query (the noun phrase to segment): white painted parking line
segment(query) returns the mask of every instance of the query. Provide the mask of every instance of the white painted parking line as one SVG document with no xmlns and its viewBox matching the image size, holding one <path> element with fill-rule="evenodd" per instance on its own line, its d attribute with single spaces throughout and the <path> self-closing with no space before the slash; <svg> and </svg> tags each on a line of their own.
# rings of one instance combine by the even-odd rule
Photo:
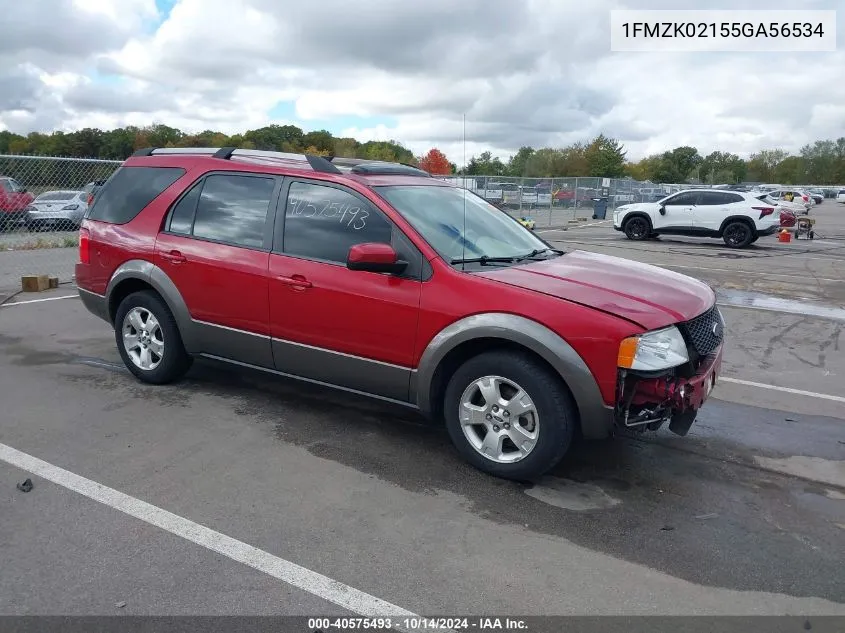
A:
<svg viewBox="0 0 845 633">
<path fill-rule="evenodd" d="M 845 403 L 845 397 L 808 391 L 785 387 L 732 378 L 721 376 L 718 381 L 771 390 L 792 394 Z"/>
<path fill-rule="evenodd" d="M 6 308 L 16 306 L 25 305 L 44 302 L 60 300 L 65 299 L 77 299 L 80 297 L 77 295 L 68 295 L 66 296 L 45 298 L 22 301 L 12 302 L 0 304 L 0 308 Z"/>
<path fill-rule="evenodd" d="M 609 220 L 602 221 L 584 224 L 579 224 L 570 226 L 565 229 L 563 228 L 556 228 L 546 229 L 535 231 L 538 233 L 543 233 L 560 231 L 577 229 L 590 227 L 597 226 L 601 226 L 606 224 L 611 221 Z"/>
<path fill-rule="evenodd" d="M 11 447 L 0 443 L 0 460 L 135 518 L 255 569 L 361 616 L 384 617 L 417 617 L 414 613 L 323 575 L 136 498 L 66 470 Z M 392 630 L 405 630 L 397 625 Z"/>
<path fill-rule="evenodd" d="M 673 268 L 699 270 L 717 272 L 725 272 L 738 273 L 742 275 L 750 275 L 791 278 L 799 278 L 805 281 L 811 280 L 816 281 L 839 282 L 845 282 L 845 278 L 828 278 L 812 276 L 808 273 L 798 274 L 773 273 L 768 271 L 751 271 L 739 269 L 711 268 L 707 267 L 679 265 L 663 263 L 659 263 L 642 262 L 667 268 Z"/>
</svg>

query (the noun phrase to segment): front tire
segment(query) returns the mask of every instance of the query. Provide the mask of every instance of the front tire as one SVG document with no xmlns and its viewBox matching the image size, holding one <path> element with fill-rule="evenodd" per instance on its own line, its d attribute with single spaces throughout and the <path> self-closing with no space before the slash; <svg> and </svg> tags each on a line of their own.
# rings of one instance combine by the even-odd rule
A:
<svg viewBox="0 0 845 633">
<path fill-rule="evenodd" d="M 723 239 L 726 245 L 730 248 L 745 248 L 754 240 L 754 232 L 746 222 L 740 221 L 733 221 L 723 228 Z"/>
<path fill-rule="evenodd" d="M 451 377 L 444 396 L 444 414 L 447 430 L 454 445 L 464 458 L 475 467 L 494 476 L 520 481 L 533 480 L 543 475 L 559 463 L 571 445 L 577 420 L 577 411 L 573 400 L 565 385 L 557 375 L 524 353 L 508 351 L 491 351 L 469 359 Z"/>
<path fill-rule="evenodd" d="M 652 232 L 650 224 L 648 220 L 641 216 L 636 216 L 626 220 L 623 225 L 623 230 L 627 238 L 636 241 L 647 240 Z"/>
<path fill-rule="evenodd" d="M 181 378 L 188 370 L 192 363 L 192 358 L 185 350 L 175 319 L 170 310 L 158 294 L 149 289 L 131 294 L 121 301 L 115 316 L 115 334 L 118 350 L 126 366 L 135 377 L 144 382 L 152 384 L 166 384 Z"/>
</svg>

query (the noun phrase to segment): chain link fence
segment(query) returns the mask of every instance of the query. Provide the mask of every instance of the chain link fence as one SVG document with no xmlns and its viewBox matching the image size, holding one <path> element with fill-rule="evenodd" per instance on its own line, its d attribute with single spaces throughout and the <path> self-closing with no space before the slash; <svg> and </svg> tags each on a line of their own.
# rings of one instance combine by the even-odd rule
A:
<svg viewBox="0 0 845 633">
<path fill-rule="evenodd" d="M 60 283 L 72 282 L 78 247 L 78 229 L 87 208 L 89 195 L 111 175 L 122 161 L 30 156 L 0 155 L 0 294 L 20 289 L 22 275 L 47 275 L 59 278 Z"/>
<path fill-rule="evenodd" d="M 59 278 L 60 283 L 72 282 L 78 247 L 78 228 L 88 204 L 89 195 L 121 165 L 121 161 L 35 156 L 0 155 L 0 292 L 20 289 L 20 277 L 27 275 L 47 275 Z M 562 178 L 521 178 L 490 176 L 454 176 L 442 178 L 471 190 L 518 218 L 533 219 L 536 228 L 564 227 L 593 219 L 595 200 L 605 199 L 608 213 L 621 204 L 654 201 L 685 187 L 681 185 L 659 185 L 627 179 L 611 179 L 584 177 Z"/>
<path fill-rule="evenodd" d="M 628 179 L 617 179 L 593 177 L 549 178 L 523 178 L 488 176 L 452 176 L 441 178 L 474 192 L 516 217 L 533 219 L 537 227 L 553 228 L 563 227 L 593 218 L 598 200 L 607 205 L 608 212 L 623 204 L 655 201 L 683 188 L 683 185 L 660 185 Z"/>
</svg>

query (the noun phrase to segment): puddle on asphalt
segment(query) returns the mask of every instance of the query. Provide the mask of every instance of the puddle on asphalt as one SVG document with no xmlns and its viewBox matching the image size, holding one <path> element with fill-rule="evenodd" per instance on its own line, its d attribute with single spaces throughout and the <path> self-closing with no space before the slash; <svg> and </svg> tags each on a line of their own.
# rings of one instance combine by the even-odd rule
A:
<svg viewBox="0 0 845 633">
<path fill-rule="evenodd" d="M 793 456 L 786 458 L 772 458 L 755 456 L 754 460 L 760 466 L 766 469 L 824 484 L 845 488 L 845 461 L 828 460 L 819 457 L 801 456 Z"/>
<path fill-rule="evenodd" d="M 754 308 L 786 313 L 817 317 L 845 321 L 845 309 L 825 305 L 807 299 L 795 300 L 782 298 L 763 294 L 733 290 L 721 289 L 716 292 L 719 303 L 739 307 Z"/>
<path fill-rule="evenodd" d="M 604 490 L 594 484 L 582 483 L 566 479 L 547 477 L 530 488 L 526 489 L 525 493 L 538 500 L 553 506 L 572 511 L 586 511 L 607 509 L 619 505 L 621 501 L 608 495 Z"/>
</svg>

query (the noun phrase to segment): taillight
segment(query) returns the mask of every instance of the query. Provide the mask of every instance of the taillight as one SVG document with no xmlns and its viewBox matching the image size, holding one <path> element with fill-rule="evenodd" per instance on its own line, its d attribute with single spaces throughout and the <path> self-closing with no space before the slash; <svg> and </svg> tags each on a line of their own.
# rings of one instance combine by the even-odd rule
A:
<svg viewBox="0 0 845 633">
<path fill-rule="evenodd" d="M 82 264 L 90 264 L 90 234 L 87 228 L 81 228 L 79 236 L 79 259 Z"/>
<path fill-rule="evenodd" d="M 758 219 L 761 219 L 769 215 L 773 214 L 775 209 L 771 207 L 753 207 L 754 210 L 760 210 L 760 215 Z"/>
<path fill-rule="evenodd" d="M 809 200 L 808 196 L 804 195 L 802 195 L 802 199 L 804 202 L 808 202 Z"/>
<path fill-rule="evenodd" d="M 90 207 L 93 203 L 94 199 L 94 195 L 95 194 L 91 193 L 88 195 L 87 204 Z"/>
</svg>

